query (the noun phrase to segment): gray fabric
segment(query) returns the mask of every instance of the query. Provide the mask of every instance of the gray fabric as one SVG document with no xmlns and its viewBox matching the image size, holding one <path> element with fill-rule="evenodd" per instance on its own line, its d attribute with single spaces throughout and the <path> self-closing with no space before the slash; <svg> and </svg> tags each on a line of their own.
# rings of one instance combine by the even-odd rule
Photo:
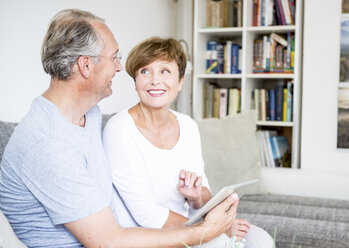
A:
<svg viewBox="0 0 349 248">
<path fill-rule="evenodd" d="M 7 143 L 10 137 L 13 132 L 15 127 L 17 124 L 18 123 L 13 123 L 0 121 L 0 161 L 1 163 L 2 156 Z"/>
<path fill-rule="evenodd" d="M 261 179 L 261 171 L 258 146 L 256 138 L 256 111 L 247 111 L 247 112 L 222 119 L 209 119 L 197 120 L 202 140 L 202 150 L 205 163 L 205 171 L 207 176 L 213 193 L 215 193 L 220 189 L 225 186 L 257 178 Z M 254 185 L 245 187 L 237 190 L 240 196 L 246 193 L 265 193 L 262 182 Z"/>
<path fill-rule="evenodd" d="M 251 223 L 264 229 L 271 235 L 276 237 L 276 247 L 300 247 L 304 248 L 311 247 L 323 248 L 334 247 L 349 247 L 349 212 L 348 207 L 349 201 L 345 201 L 317 198 L 304 197 L 269 194 L 261 194 L 257 195 L 245 195 L 240 199 L 238 211 L 238 217 L 248 219 Z"/>
</svg>

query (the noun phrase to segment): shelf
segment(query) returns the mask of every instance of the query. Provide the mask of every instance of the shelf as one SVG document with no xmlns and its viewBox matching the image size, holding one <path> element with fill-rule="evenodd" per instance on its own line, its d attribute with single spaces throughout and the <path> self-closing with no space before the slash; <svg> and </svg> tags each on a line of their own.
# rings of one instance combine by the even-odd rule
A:
<svg viewBox="0 0 349 248">
<path fill-rule="evenodd" d="M 204 79 L 210 78 L 211 79 L 241 79 L 242 77 L 242 75 L 240 74 L 199 74 L 198 73 L 197 78 Z"/>
<path fill-rule="evenodd" d="M 293 122 L 289 122 L 277 121 L 257 121 L 256 125 L 257 124 L 259 126 L 267 126 L 284 127 L 293 127 Z"/>
<path fill-rule="evenodd" d="M 263 34 L 267 34 L 273 32 L 281 33 L 294 32 L 296 28 L 295 27 L 294 25 L 288 25 L 286 26 L 260 26 L 256 27 L 252 26 L 253 27 L 248 27 L 245 29 L 249 32 L 251 32 Z"/>
<path fill-rule="evenodd" d="M 239 27 L 240 28 L 233 27 L 229 28 L 229 27 L 225 28 L 202 28 L 197 31 L 200 34 L 207 34 L 221 36 L 241 36 L 242 34 L 243 28 Z"/>
<path fill-rule="evenodd" d="M 349 82 L 339 82 L 338 85 L 339 88 L 349 88 Z"/>
<path fill-rule="evenodd" d="M 294 74 L 292 73 L 255 73 L 257 74 L 252 73 L 250 74 L 246 74 L 246 78 L 257 79 L 255 78 L 270 79 L 292 79 L 294 78 Z"/>
</svg>

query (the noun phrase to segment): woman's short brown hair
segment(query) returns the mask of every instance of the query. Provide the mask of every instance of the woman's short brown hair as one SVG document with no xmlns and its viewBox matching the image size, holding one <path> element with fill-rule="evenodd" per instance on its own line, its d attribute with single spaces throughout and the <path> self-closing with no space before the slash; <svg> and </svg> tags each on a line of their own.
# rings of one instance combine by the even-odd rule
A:
<svg viewBox="0 0 349 248">
<path fill-rule="evenodd" d="M 179 71 L 179 80 L 184 76 L 186 65 L 186 56 L 181 45 L 178 41 L 173 38 L 152 37 L 145 40 L 132 49 L 129 54 L 126 63 L 126 70 L 129 75 L 135 80 L 137 75 L 137 71 L 141 68 L 159 59 L 167 61 L 174 61 L 177 63 Z"/>
</svg>

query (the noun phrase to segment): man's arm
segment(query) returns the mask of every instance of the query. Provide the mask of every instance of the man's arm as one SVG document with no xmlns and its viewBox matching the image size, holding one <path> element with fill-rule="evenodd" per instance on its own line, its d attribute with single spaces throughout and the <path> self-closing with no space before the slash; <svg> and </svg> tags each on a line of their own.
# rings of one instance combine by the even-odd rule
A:
<svg viewBox="0 0 349 248">
<path fill-rule="evenodd" d="M 144 247 L 175 247 L 182 246 L 184 243 L 188 245 L 199 244 L 201 240 L 206 242 L 216 237 L 226 231 L 229 227 L 233 219 L 235 219 L 238 200 L 237 196 L 235 195 L 229 197 L 210 212 L 202 223 L 194 226 L 169 229 L 158 229 L 128 228 L 122 228 L 116 221 L 111 209 L 108 207 L 88 217 L 72 222 L 63 225 L 87 248 L 104 247 Z"/>
</svg>

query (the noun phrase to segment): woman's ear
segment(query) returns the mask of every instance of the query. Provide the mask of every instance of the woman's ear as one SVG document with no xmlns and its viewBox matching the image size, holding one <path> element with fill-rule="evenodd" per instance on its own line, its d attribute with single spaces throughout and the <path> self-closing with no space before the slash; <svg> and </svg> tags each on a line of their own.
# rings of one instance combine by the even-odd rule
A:
<svg viewBox="0 0 349 248">
<path fill-rule="evenodd" d="M 79 71 L 82 77 L 86 78 L 86 80 L 89 76 L 92 64 L 92 58 L 88 56 L 80 56 L 78 59 L 77 63 Z"/>
<path fill-rule="evenodd" d="M 182 90 L 184 82 L 184 76 L 180 79 L 177 91 L 180 92 Z"/>
</svg>

